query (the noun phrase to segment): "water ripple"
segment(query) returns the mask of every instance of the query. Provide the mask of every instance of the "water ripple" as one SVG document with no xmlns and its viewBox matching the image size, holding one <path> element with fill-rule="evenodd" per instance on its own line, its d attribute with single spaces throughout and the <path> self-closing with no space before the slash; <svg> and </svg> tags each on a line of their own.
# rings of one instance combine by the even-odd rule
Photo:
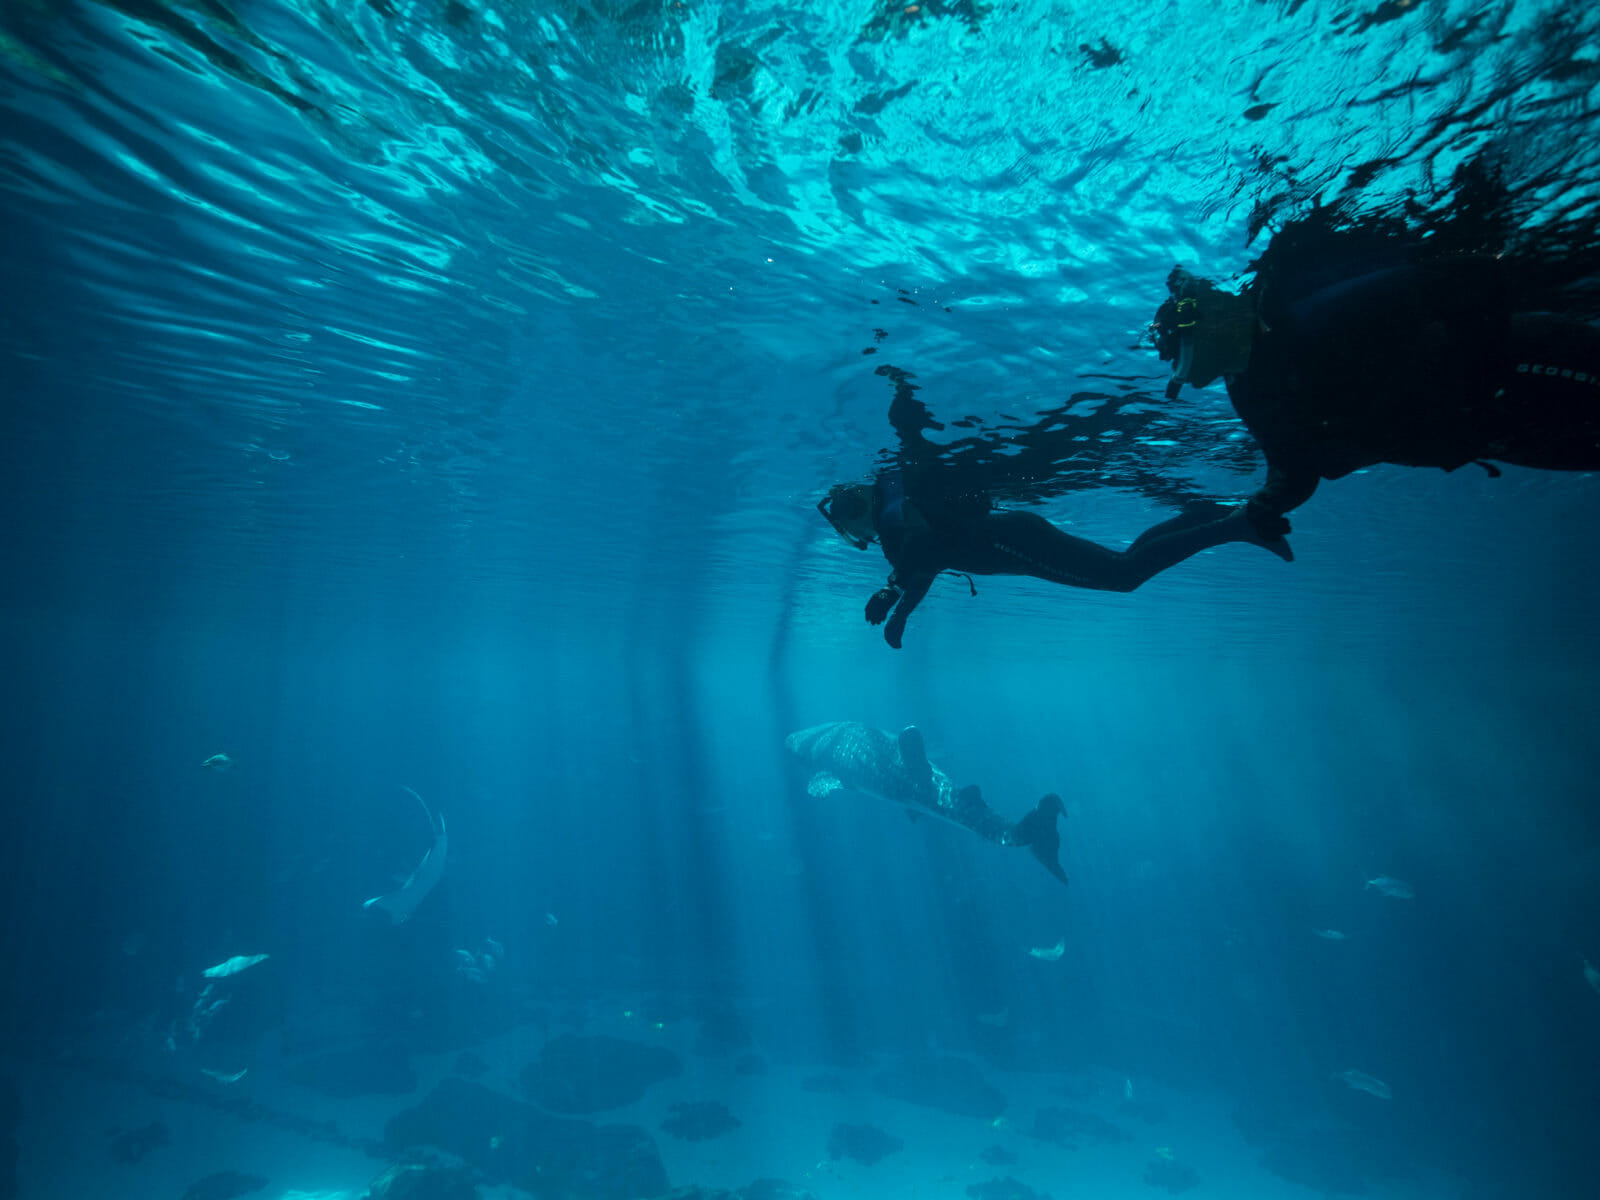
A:
<svg viewBox="0 0 1600 1200">
<path fill-rule="evenodd" d="M 687 473 L 703 477 L 707 493 L 772 501 L 868 468 L 887 436 L 871 350 L 915 366 L 941 412 L 996 431 L 1062 401 L 1096 375 L 1153 394 L 1161 371 L 1135 344 L 1165 269 L 1179 258 L 1234 272 L 1247 261 L 1246 231 L 1352 186 L 1381 199 L 1432 183 L 1493 138 L 1512 146 L 1531 176 L 1551 170 L 1551 205 L 1586 203 L 1596 171 L 1594 16 L 1566 4 L 1221 2 L 1146 5 L 922 3 L 465 3 L 460 0 L 310 0 L 232 6 L 213 0 L 18 1 L 0 15 L 0 180 L 14 272 L 50 304 L 7 311 L 0 346 L 18 382 L 17 457 L 46 448 L 53 396 L 63 389 L 117 437 L 159 441 L 160 480 L 118 483 L 93 452 L 59 464 L 50 486 L 152 505 L 209 505 L 223 547 L 235 512 L 258 539 L 315 529 L 357 489 L 413 521 L 361 525 L 361 554 L 419 542 L 431 511 L 473 534 L 488 562 L 530 528 L 553 498 L 578 498 L 618 522 Z M 1181 474 L 1235 487 L 1231 457 L 1160 434 L 1139 444 Z M 613 550 L 630 542 L 622 527 L 594 535 Z M 784 460 L 780 494 L 760 463 Z"/>
</svg>

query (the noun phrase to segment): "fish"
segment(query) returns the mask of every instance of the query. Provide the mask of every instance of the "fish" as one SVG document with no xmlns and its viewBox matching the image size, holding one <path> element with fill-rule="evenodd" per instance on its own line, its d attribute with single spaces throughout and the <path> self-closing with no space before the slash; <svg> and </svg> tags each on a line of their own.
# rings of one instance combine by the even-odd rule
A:
<svg viewBox="0 0 1600 1200">
<path fill-rule="evenodd" d="M 237 1082 L 248 1073 L 248 1068 L 244 1068 L 232 1073 L 226 1073 L 209 1068 L 201 1068 L 202 1073 L 221 1083 L 230 1084 Z"/>
<path fill-rule="evenodd" d="M 236 955 L 212 967 L 204 969 L 202 973 L 203 977 L 210 979 L 226 978 L 237 974 L 270 958 L 267 953 L 251 955 Z"/>
<path fill-rule="evenodd" d="M 200 764 L 203 768 L 221 772 L 225 772 L 231 769 L 234 761 L 225 753 L 218 753 L 207 758 Z"/>
<path fill-rule="evenodd" d="M 1028 949 L 1028 954 L 1035 958 L 1046 961 L 1057 961 L 1063 957 L 1065 950 L 1065 944 L 1064 939 L 1051 947 L 1036 947 Z"/>
<path fill-rule="evenodd" d="M 1394 898 L 1408 900 L 1414 898 L 1414 890 L 1410 884 L 1402 880 L 1387 876 L 1379 876 L 1366 881 L 1363 890 L 1374 889 L 1384 895 Z"/>
<path fill-rule="evenodd" d="M 1589 986 L 1598 994 L 1600 994 L 1600 972 L 1585 958 L 1583 962 L 1583 971 L 1584 977 Z"/>
<path fill-rule="evenodd" d="M 1380 1079 L 1354 1069 L 1347 1069 L 1333 1074 L 1332 1078 L 1339 1080 L 1352 1089 L 1362 1091 L 1386 1101 L 1393 1099 L 1389 1085 Z"/>
<path fill-rule="evenodd" d="M 1008 1024 L 1009 1016 L 1009 1008 L 1004 1008 L 996 1012 L 990 1013 L 977 1013 L 976 1018 L 980 1024 L 994 1028 L 1003 1028 Z"/>
<path fill-rule="evenodd" d="M 230 1002 L 231 996 L 226 994 L 216 994 L 216 983 L 207 983 L 195 1002 L 184 1023 L 184 1029 L 191 1043 L 197 1042 L 203 1034 L 220 1009 Z M 169 1035 L 168 1042 L 168 1049 L 176 1049 L 175 1038 Z"/>
<path fill-rule="evenodd" d="M 1037 860 L 1055 877 L 1065 884 L 1069 880 L 1060 864 L 1057 818 L 1065 812 L 1060 796 L 1050 792 L 1021 820 L 1013 824 L 989 807 L 976 785 L 957 788 L 947 774 L 928 760 L 922 732 L 910 725 L 896 736 L 858 722 L 834 722 L 790 733 L 784 741 L 787 749 L 813 769 L 806 792 L 820 799 L 841 791 L 870 795 L 901 807 L 910 817 L 930 816 L 961 827 L 999 846 L 1027 846 Z"/>
<path fill-rule="evenodd" d="M 443 816 L 433 814 L 419 795 L 410 788 L 403 788 L 419 802 L 434 834 L 433 842 L 417 867 L 397 891 L 374 897 L 363 902 L 363 910 L 380 910 L 396 925 L 406 923 L 443 876 L 448 853 L 448 838 Z"/>
<path fill-rule="evenodd" d="M 1329 928 L 1331 929 L 1318 929 L 1314 931 L 1316 936 L 1322 939 L 1332 941 L 1338 941 L 1347 940 L 1347 935 L 1341 931 Z"/>
</svg>

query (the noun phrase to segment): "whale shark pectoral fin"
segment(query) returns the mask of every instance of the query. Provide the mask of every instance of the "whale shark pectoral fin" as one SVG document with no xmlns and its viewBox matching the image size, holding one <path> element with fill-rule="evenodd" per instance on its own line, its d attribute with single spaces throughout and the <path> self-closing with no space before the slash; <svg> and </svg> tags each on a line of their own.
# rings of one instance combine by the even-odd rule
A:
<svg viewBox="0 0 1600 1200">
<path fill-rule="evenodd" d="M 909 726 L 900 732 L 897 739 L 901 761 L 912 781 L 919 787 L 927 786 L 931 781 L 931 768 L 926 755 L 925 743 L 921 733 L 915 726 Z"/>
<path fill-rule="evenodd" d="M 807 786 L 807 794 L 815 798 L 825 798 L 842 789 L 843 785 L 839 778 L 828 772 L 818 772 L 810 780 Z"/>
</svg>

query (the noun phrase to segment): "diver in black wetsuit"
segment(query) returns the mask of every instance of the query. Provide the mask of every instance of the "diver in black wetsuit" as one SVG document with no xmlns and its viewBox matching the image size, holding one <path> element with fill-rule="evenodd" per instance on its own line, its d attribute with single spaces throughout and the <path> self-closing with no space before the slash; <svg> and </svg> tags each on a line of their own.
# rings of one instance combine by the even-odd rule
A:
<svg viewBox="0 0 1600 1200">
<path fill-rule="evenodd" d="M 893 569 L 886 586 L 869 598 L 865 618 L 873 625 L 885 623 L 884 636 L 891 648 L 900 648 L 907 619 L 940 573 L 1029 576 L 1071 586 L 1119 592 L 1131 592 L 1150 578 L 1202 550 L 1230 542 L 1245 541 L 1263 546 L 1287 561 L 1294 559 L 1286 539 L 1260 534 L 1241 509 L 1218 505 L 1180 515 L 1146 530 L 1127 550 L 1119 552 L 1067 533 L 1034 512 L 994 510 L 988 495 L 929 486 L 929 472 L 920 472 L 922 484 L 913 491 L 902 467 L 881 469 L 873 483 L 836 485 L 818 507 L 838 532 L 861 550 L 878 538 Z"/>
<path fill-rule="evenodd" d="M 1491 460 L 1547 470 L 1600 470 L 1600 331 L 1590 324 L 1545 312 L 1517 312 L 1507 263 L 1496 257 L 1466 254 L 1426 258 L 1416 246 L 1378 246 L 1351 237 L 1354 254 L 1337 254 L 1338 236 L 1321 253 L 1274 264 L 1273 246 L 1258 261 L 1255 281 L 1238 295 L 1176 268 L 1168 278 L 1169 295 L 1151 324 L 1158 352 L 1174 364 L 1166 395 L 1174 399 L 1184 384 L 1203 387 L 1223 377 L 1233 406 L 1267 457 L 1268 476 L 1245 510 L 1264 535 L 1288 533 L 1287 513 L 1308 500 L 1320 482 L 1380 463 L 1455 469 L 1475 461 L 1497 476 Z"/>
<path fill-rule="evenodd" d="M 860 550 L 879 540 L 893 570 L 886 585 L 868 600 L 865 617 L 872 625 L 885 624 L 884 639 L 899 650 L 907 619 L 942 571 L 971 575 L 1019 575 L 1088 589 L 1128 592 L 1199 551 L 1234 541 L 1249 541 L 1293 562 L 1293 553 L 1283 536 L 1260 533 L 1241 508 L 1199 498 L 1192 490 L 1143 467 L 1123 467 L 1114 473 L 1119 482 L 1162 503 L 1182 505 L 1181 515 L 1148 528 L 1128 549 L 1119 552 L 1067 533 L 1034 512 L 995 509 L 994 495 L 1016 495 L 1036 500 L 1056 493 L 1070 460 L 1083 458 L 1086 434 L 1099 444 L 1113 441 L 1120 425 L 1124 434 L 1145 430 L 1144 417 L 1124 417 L 1108 425 L 1100 417 L 1115 410 L 1108 406 L 1095 417 L 1073 417 L 1061 412 L 1046 413 L 1035 424 L 1015 431 L 999 443 L 948 445 L 928 440 L 927 431 L 945 429 L 918 398 L 912 374 L 886 364 L 874 371 L 895 383 L 888 417 L 900 441 L 893 464 L 880 468 L 871 484 L 837 484 L 817 506 L 836 531 Z M 1091 475 L 1099 487 L 1107 473 L 1103 463 Z M 1081 478 L 1066 490 L 1090 485 Z"/>
</svg>

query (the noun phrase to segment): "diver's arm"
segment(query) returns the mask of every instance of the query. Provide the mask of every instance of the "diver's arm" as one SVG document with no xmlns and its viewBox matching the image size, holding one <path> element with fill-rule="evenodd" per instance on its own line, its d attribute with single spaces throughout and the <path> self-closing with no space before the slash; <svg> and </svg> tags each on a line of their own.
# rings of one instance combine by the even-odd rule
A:
<svg viewBox="0 0 1600 1200">
<path fill-rule="evenodd" d="M 1269 536 L 1280 536 L 1290 531 L 1290 525 L 1285 515 L 1310 499 L 1319 484 L 1319 475 L 1314 469 L 1304 466 L 1287 466 L 1269 460 L 1267 481 L 1250 499 L 1246 508 L 1247 515 L 1259 533 Z"/>
<path fill-rule="evenodd" d="M 884 635 L 891 646 L 898 650 L 907 618 L 929 589 L 937 573 L 918 573 L 909 575 L 898 570 L 891 574 L 885 586 L 870 597 L 865 608 L 865 618 L 871 625 L 878 625 L 890 620 Z M 890 619 L 891 609 L 895 615 Z"/>
<path fill-rule="evenodd" d="M 884 629 L 885 640 L 893 649 L 900 649 L 906 623 L 911 613 L 924 597 L 933 583 L 935 575 L 917 575 L 905 580 L 898 575 L 891 576 L 890 587 L 904 589 L 895 593 L 897 601 Z"/>
</svg>

